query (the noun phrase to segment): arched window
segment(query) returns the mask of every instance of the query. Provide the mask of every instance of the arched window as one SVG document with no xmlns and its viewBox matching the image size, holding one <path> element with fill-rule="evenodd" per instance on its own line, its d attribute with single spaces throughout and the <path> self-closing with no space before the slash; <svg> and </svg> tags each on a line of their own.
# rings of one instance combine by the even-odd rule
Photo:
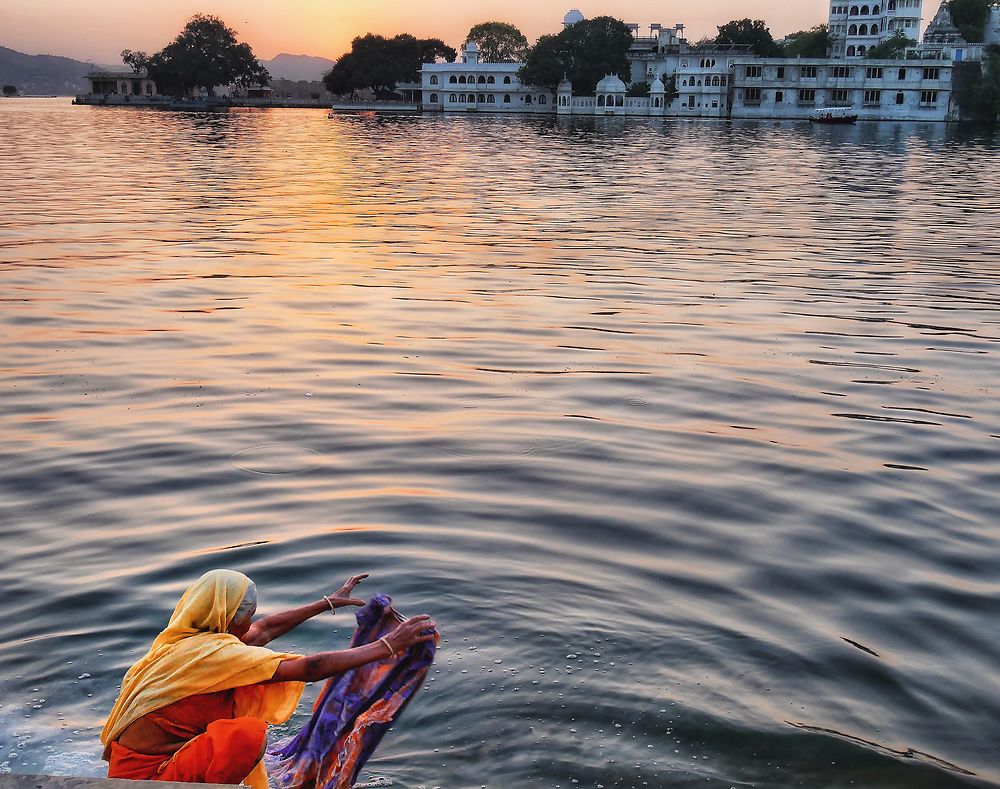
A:
<svg viewBox="0 0 1000 789">
<path fill-rule="evenodd" d="M 459 103 L 466 103 L 466 94 L 460 94 L 458 99 Z"/>
<path fill-rule="evenodd" d="M 490 93 L 487 97 L 487 103 L 496 103 L 495 100 L 495 95 Z"/>
<path fill-rule="evenodd" d="M 430 77 L 430 84 L 435 85 L 439 84 L 438 83 L 438 78 L 435 74 Z"/>
<path fill-rule="evenodd" d="M 458 100 L 456 94 L 452 93 L 451 95 L 450 93 L 449 101 L 452 103 L 456 103 Z"/>
<path fill-rule="evenodd" d="M 430 98 L 430 103 L 438 103 L 438 94 L 436 93 L 431 93 Z"/>
<path fill-rule="evenodd" d="M 697 86 L 703 86 L 702 81 L 700 78 L 697 82 Z"/>
<path fill-rule="evenodd" d="M 858 33 L 858 26 L 855 24 L 851 24 L 849 27 L 848 31 L 848 35 L 857 35 Z"/>
<path fill-rule="evenodd" d="M 860 45 L 858 48 L 857 53 L 859 57 L 864 56 L 866 51 L 866 47 L 864 45 Z"/>
<path fill-rule="evenodd" d="M 605 106 L 605 96 L 603 95 L 599 95 L 597 99 L 597 106 L 601 107 Z"/>
<path fill-rule="evenodd" d="M 720 77 L 715 75 L 712 79 L 712 86 L 720 86 Z"/>
<path fill-rule="evenodd" d="M 869 14 L 870 13 L 869 8 L 867 5 L 863 5 L 860 10 L 860 14 L 864 16 Z"/>
<path fill-rule="evenodd" d="M 726 86 L 727 84 L 727 76 L 723 75 L 721 78 L 720 83 L 721 81 L 721 86 Z"/>
<path fill-rule="evenodd" d="M 486 84 L 486 78 L 483 74 L 478 77 L 478 84 Z"/>
<path fill-rule="evenodd" d="M 891 31 L 895 30 L 895 20 L 893 20 L 895 19 L 889 20 L 888 26 L 888 30 Z"/>
<path fill-rule="evenodd" d="M 858 35 L 864 36 L 868 34 L 868 24 L 861 24 L 858 30 Z"/>
<path fill-rule="evenodd" d="M 495 77 L 491 75 L 487 77 L 487 84 L 495 84 Z"/>
<path fill-rule="evenodd" d="M 505 94 L 503 100 L 503 102 L 508 104 L 511 103 L 511 97 L 509 94 Z"/>
<path fill-rule="evenodd" d="M 856 54 L 855 46 L 851 45 L 847 47 L 846 56 L 849 57 L 854 57 Z"/>
<path fill-rule="evenodd" d="M 527 94 L 524 98 L 524 100 L 526 105 L 531 105 L 532 103 L 532 96 Z"/>
<path fill-rule="evenodd" d="M 654 107 L 658 107 L 657 108 L 661 106 L 661 99 L 658 97 L 654 99 Z"/>
<path fill-rule="evenodd" d="M 686 78 L 682 80 L 681 85 L 686 87 L 688 83 Z"/>
<path fill-rule="evenodd" d="M 538 99 L 538 103 L 541 105 L 547 104 L 547 97 L 544 95 L 540 95 Z"/>
<path fill-rule="evenodd" d="M 466 84 L 466 77 L 463 75 L 458 78 L 458 82 L 461 84 Z"/>
<path fill-rule="evenodd" d="M 455 75 L 451 75 L 449 79 L 449 83 L 452 84 L 457 84 L 458 80 L 456 76 Z"/>
<path fill-rule="evenodd" d="M 479 94 L 478 97 L 478 101 L 482 103 L 486 103 L 486 98 L 484 94 Z"/>
<path fill-rule="evenodd" d="M 511 78 L 509 75 L 504 77 L 504 84 L 511 84 Z"/>
<path fill-rule="evenodd" d="M 896 94 L 896 105 L 900 105 L 904 104 L 904 93 L 900 92 Z"/>
<path fill-rule="evenodd" d="M 872 9 L 872 14 L 875 15 L 879 15 L 880 11 L 880 7 L 878 5 L 874 5 Z"/>
<path fill-rule="evenodd" d="M 850 10 L 850 16 L 856 16 L 859 14 L 859 10 L 858 6 L 852 6 Z"/>
</svg>

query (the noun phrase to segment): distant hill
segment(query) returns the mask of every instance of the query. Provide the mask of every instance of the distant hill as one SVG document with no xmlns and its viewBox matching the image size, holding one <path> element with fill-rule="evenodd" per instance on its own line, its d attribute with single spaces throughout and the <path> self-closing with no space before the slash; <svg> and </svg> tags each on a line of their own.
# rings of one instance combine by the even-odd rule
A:
<svg viewBox="0 0 1000 789">
<path fill-rule="evenodd" d="M 86 92 L 89 87 L 85 78 L 86 74 L 95 68 L 107 68 L 102 66 L 53 55 L 30 55 L 0 46 L 0 85 L 12 84 L 27 95 L 37 94 L 50 95 L 73 95 Z"/>
<path fill-rule="evenodd" d="M 333 67 L 335 61 L 323 57 L 282 53 L 269 60 L 261 60 L 262 65 L 267 68 L 273 78 L 295 81 L 317 81 L 322 79 L 323 75 Z"/>
</svg>

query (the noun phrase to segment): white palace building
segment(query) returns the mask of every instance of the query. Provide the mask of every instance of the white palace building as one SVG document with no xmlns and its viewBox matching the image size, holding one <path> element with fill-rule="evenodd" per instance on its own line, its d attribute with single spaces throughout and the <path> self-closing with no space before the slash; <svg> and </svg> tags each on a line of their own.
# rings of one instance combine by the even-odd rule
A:
<svg viewBox="0 0 1000 789">
<path fill-rule="evenodd" d="M 628 57 L 631 67 L 631 84 L 649 82 L 649 96 L 628 96 L 628 85 L 615 74 L 602 78 L 593 94 L 576 95 L 571 84 L 564 80 L 553 94 L 549 89 L 521 84 L 517 75 L 523 63 L 484 63 L 476 42 L 467 42 L 457 62 L 424 64 L 419 85 L 422 112 L 509 112 L 560 115 L 804 119 L 818 107 L 853 107 L 862 120 L 946 121 L 958 117 L 952 97 L 952 65 L 963 58 L 951 47 L 928 43 L 911 49 L 904 60 L 869 60 L 866 53 L 900 29 L 916 41 L 920 33 L 921 0 L 875 0 L 866 4 L 849 0 L 830 0 L 831 51 L 828 58 L 758 58 L 744 47 L 691 46 L 684 37 L 684 26 L 650 25 L 648 36 L 639 36 L 639 25 L 631 25 L 634 38 Z M 563 23 L 566 27 L 584 18 L 578 10 L 567 13 Z M 674 82 L 676 96 L 668 97 L 669 82 Z"/>
</svg>

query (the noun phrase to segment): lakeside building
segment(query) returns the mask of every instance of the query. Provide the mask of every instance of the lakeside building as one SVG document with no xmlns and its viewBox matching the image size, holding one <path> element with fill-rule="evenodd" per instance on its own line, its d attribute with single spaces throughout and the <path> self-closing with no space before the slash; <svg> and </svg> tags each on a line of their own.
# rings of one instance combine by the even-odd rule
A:
<svg viewBox="0 0 1000 789">
<path fill-rule="evenodd" d="M 573 85 L 564 78 L 555 92 L 521 83 L 517 75 L 523 63 L 485 63 L 475 42 L 466 43 L 459 62 L 424 64 L 419 84 L 405 87 L 419 88 L 419 108 L 426 112 L 504 112 L 566 115 L 786 119 L 806 120 L 817 107 L 854 107 L 862 120 L 944 121 L 958 118 L 952 97 L 952 72 L 957 53 L 954 47 L 925 44 L 898 60 L 859 60 L 857 56 L 830 58 L 758 58 L 743 46 L 689 45 L 683 34 L 684 26 L 650 25 L 649 36 L 638 37 L 638 25 L 631 25 L 635 37 L 627 56 L 631 67 L 630 84 L 649 82 L 649 96 L 628 96 L 629 85 L 616 75 L 606 75 L 590 95 L 575 95 Z M 919 19 L 920 4 L 895 2 L 890 20 Z M 566 27 L 583 17 L 574 9 L 562 21 Z M 870 16 L 874 8 L 882 15 L 881 6 L 863 6 Z M 668 97 L 671 82 L 676 94 Z"/>
<path fill-rule="evenodd" d="M 516 75 L 524 63 L 488 63 L 481 60 L 478 45 L 471 40 L 463 48 L 460 59 L 453 63 L 431 63 L 422 65 L 420 82 L 421 108 L 426 112 L 437 111 L 551 113 L 554 108 L 554 98 L 550 90 L 522 84 Z"/>
<path fill-rule="evenodd" d="M 890 38 L 899 31 L 915 41 L 920 41 L 922 0 L 832 0 L 829 7 L 828 26 L 831 42 L 830 53 L 833 58 L 863 58 L 870 49 Z"/>
<path fill-rule="evenodd" d="M 153 100 L 158 94 L 156 83 L 144 71 L 138 72 L 129 71 L 92 71 L 86 76 L 90 89 L 87 95 L 91 99 L 91 103 L 147 103 Z"/>
<path fill-rule="evenodd" d="M 733 80 L 732 118 L 802 119 L 818 107 L 853 107 L 862 120 L 940 121 L 957 119 L 957 111 L 952 102 L 952 62 L 947 60 L 918 59 L 853 61 L 821 59 L 754 59 L 737 62 Z"/>
</svg>

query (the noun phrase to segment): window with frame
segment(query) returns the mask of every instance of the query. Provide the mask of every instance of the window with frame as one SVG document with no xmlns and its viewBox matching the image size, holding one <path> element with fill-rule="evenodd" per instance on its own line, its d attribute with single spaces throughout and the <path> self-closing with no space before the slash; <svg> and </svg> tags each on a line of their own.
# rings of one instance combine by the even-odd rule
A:
<svg viewBox="0 0 1000 789">
<path fill-rule="evenodd" d="M 806 66 L 800 68 L 800 77 L 806 79 L 815 79 L 817 76 L 817 66 Z"/>
<path fill-rule="evenodd" d="M 801 104 L 814 104 L 816 97 L 816 89 L 800 89 L 798 92 L 798 102 Z"/>
<path fill-rule="evenodd" d="M 883 79 L 883 67 L 866 67 L 866 79 Z"/>
<path fill-rule="evenodd" d="M 923 70 L 922 79 L 927 80 L 936 80 L 940 79 L 940 68 L 932 67 L 924 67 Z"/>
<path fill-rule="evenodd" d="M 906 80 L 907 70 L 904 66 L 904 68 L 898 68 L 898 80 Z"/>
<path fill-rule="evenodd" d="M 832 69 L 832 77 L 841 79 L 846 78 L 851 78 L 853 69 L 852 67 L 846 66 L 837 66 Z"/>
<path fill-rule="evenodd" d="M 429 99 L 430 103 L 438 103 L 438 94 L 436 93 L 431 93 Z"/>
<path fill-rule="evenodd" d="M 900 92 L 896 93 L 895 103 L 898 105 L 903 105 L 905 100 L 904 93 Z"/>
<path fill-rule="evenodd" d="M 921 105 L 933 105 L 937 103 L 938 97 L 938 91 L 934 90 L 930 90 L 928 91 L 921 91 L 920 101 Z"/>
<path fill-rule="evenodd" d="M 504 77 L 504 84 L 511 84 L 511 78 L 509 75 Z"/>
<path fill-rule="evenodd" d="M 435 85 L 439 84 L 438 83 L 438 78 L 435 74 L 430 77 L 430 84 Z"/>
<path fill-rule="evenodd" d="M 775 103 L 779 103 L 783 102 L 783 91 L 779 90 L 775 92 Z"/>
<path fill-rule="evenodd" d="M 851 100 L 850 95 L 850 91 L 846 89 L 835 89 L 830 92 L 831 102 L 835 104 L 849 104 Z"/>
<path fill-rule="evenodd" d="M 745 67 L 745 78 L 758 78 L 762 77 L 762 66 L 749 66 L 749 65 Z"/>
<path fill-rule="evenodd" d="M 864 105 L 881 105 L 881 90 L 866 90 L 864 93 Z"/>
<path fill-rule="evenodd" d="M 776 72 L 777 70 L 777 79 L 784 79 L 785 75 L 785 68 L 782 66 L 778 66 Z"/>
<path fill-rule="evenodd" d="M 759 105 L 762 100 L 762 91 L 758 88 L 747 88 L 744 92 L 744 103 L 748 105 Z M 695 97 L 692 96 L 692 102 Z"/>
</svg>

